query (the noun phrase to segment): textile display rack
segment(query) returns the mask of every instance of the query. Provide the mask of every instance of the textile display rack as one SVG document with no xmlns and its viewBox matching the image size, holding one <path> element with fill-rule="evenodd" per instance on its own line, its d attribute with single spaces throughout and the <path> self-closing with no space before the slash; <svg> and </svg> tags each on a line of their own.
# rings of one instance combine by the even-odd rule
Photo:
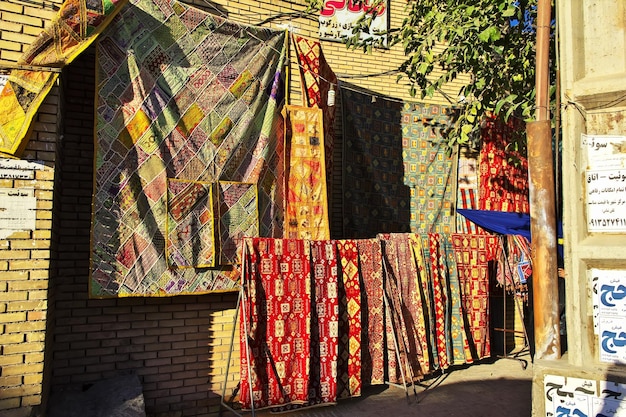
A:
<svg viewBox="0 0 626 417">
<path fill-rule="evenodd" d="M 244 286 L 240 286 L 238 293 L 238 297 L 236 305 L 236 309 L 233 321 L 233 329 L 231 333 L 230 346 L 227 359 L 226 372 L 224 378 L 220 403 L 220 409 L 218 415 L 221 416 L 223 408 L 228 410 L 238 416 L 243 417 L 242 410 L 237 410 L 225 401 L 228 380 L 236 330 L 238 322 L 240 307 L 244 303 L 246 298 Z M 387 385 L 404 389 L 407 402 L 409 399 L 408 386 L 403 368 L 409 366 L 406 362 L 404 366 L 400 366 L 403 384 L 399 384 L 386 381 Z M 396 359 L 401 363 L 401 358 L 399 350 L 399 346 L 395 331 L 392 331 L 394 347 L 395 347 Z M 246 337 L 245 352 L 247 359 L 248 375 L 251 375 L 250 358 L 250 350 L 247 338 Z M 387 314 L 390 314 L 386 293 L 383 293 L 383 298 Z M 248 326 L 245 315 L 242 315 L 243 329 L 247 332 Z M 254 401 L 251 401 L 252 406 L 250 410 L 245 411 L 250 412 L 253 417 L 257 414 L 254 405 Z M 249 389 L 252 391 L 252 384 Z M 414 387 L 414 394 L 417 395 Z M 238 388 L 236 388 L 235 393 L 237 392 Z M 252 392 L 250 393 L 252 399 Z"/>
<path fill-rule="evenodd" d="M 507 326 L 507 309 L 506 290 L 504 290 L 503 297 L 503 328 L 494 328 L 494 331 L 499 331 L 503 333 L 503 355 L 498 355 L 497 358 L 518 360 L 524 370 L 528 364 L 526 359 L 519 358 L 520 355 L 530 350 L 529 340 L 524 317 L 523 309 L 521 305 L 521 295 L 518 291 L 514 291 L 513 296 L 516 310 L 522 320 L 521 321 L 522 330 L 509 329 Z M 509 355 L 507 349 L 507 334 L 522 335 L 524 339 L 524 347 L 512 355 Z M 505 263 L 510 274 L 513 274 L 509 261 L 505 262 Z M 500 236 L 500 244 L 505 254 L 503 240 L 502 236 Z"/>
<path fill-rule="evenodd" d="M 524 315 L 520 303 L 520 295 L 516 292 L 513 296 L 516 308 L 518 313 L 522 319 L 521 323 L 522 327 L 522 330 L 511 329 L 507 328 L 507 308 L 506 291 L 503 298 L 503 328 L 494 328 L 494 331 L 499 331 L 503 333 L 503 355 L 497 355 L 497 358 L 518 360 L 524 370 L 528 364 L 527 360 L 519 357 L 521 355 L 529 350 L 529 340 L 526 329 L 526 326 L 523 320 Z M 524 347 L 510 356 L 508 353 L 507 348 L 507 334 L 515 334 L 522 335 L 524 339 Z"/>
<path fill-rule="evenodd" d="M 240 310 L 247 305 L 248 300 L 247 289 L 245 285 L 240 285 L 239 288 L 230 341 L 225 374 L 221 394 L 219 415 L 221 416 L 224 408 L 238 416 L 243 416 L 243 413 L 249 413 L 254 417 L 256 413 L 252 384 L 247 384 L 250 390 L 251 406 L 249 410 L 237 409 L 232 406 L 232 397 L 234 397 L 241 386 L 241 381 L 234 390 L 230 402 L 226 402 L 226 394 L 234 345 L 237 326 L 241 324 L 240 330 L 245 334 L 248 335 L 249 324 L 247 321 L 246 314 L 242 314 Z M 410 372 L 410 368 L 406 354 L 403 361 L 400 352 L 400 346 L 397 338 L 396 329 L 391 319 L 390 321 L 392 340 L 395 352 L 395 356 L 400 369 L 402 383 L 394 383 L 390 381 L 385 381 L 386 385 L 404 389 L 407 401 L 409 401 L 408 385 L 406 372 Z M 247 376 L 252 375 L 251 354 L 251 349 L 249 343 L 249 338 L 245 337 L 241 347 L 245 349 L 239 353 L 246 355 Z M 386 291 L 383 291 L 383 306 L 387 315 L 391 315 L 391 311 Z M 244 269 L 246 263 L 242 261 L 242 281 L 245 273 Z M 416 396 L 415 384 L 413 384 L 413 389 Z M 245 243 L 243 251 L 247 251 Z M 241 314 L 241 322 L 239 324 L 239 316 Z M 307 409 L 306 405 L 300 409 Z"/>
</svg>

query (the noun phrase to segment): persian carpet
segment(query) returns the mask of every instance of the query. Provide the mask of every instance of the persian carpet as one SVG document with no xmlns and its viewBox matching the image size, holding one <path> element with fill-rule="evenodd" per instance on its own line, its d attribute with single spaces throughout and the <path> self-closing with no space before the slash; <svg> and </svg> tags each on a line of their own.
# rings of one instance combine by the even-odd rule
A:
<svg viewBox="0 0 626 417">
<path fill-rule="evenodd" d="M 383 280 L 384 286 L 384 299 L 386 304 L 385 315 L 386 354 L 387 360 L 386 372 L 388 381 L 394 383 L 408 383 L 413 379 L 412 370 L 410 365 L 408 356 L 411 350 L 409 345 L 410 340 L 402 304 L 400 286 L 397 280 L 397 275 L 392 272 L 393 268 L 391 263 L 395 262 L 395 258 L 387 256 L 388 248 L 388 244 L 393 234 L 380 234 L 378 237 L 381 243 L 382 256 L 384 276 Z"/>
<path fill-rule="evenodd" d="M 402 145 L 399 139 L 401 135 L 401 116 L 402 104 L 394 101 L 378 98 L 373 103 L 372 95 L 359 92 L 344 87 L 340 88 L 343 117 L 343 164 L 342 169 L 343 187 L 342 191 L 343 223 L 343 235 L 347 238 L 372 238 L 380 233 L 405 232 L 410 231 L 410 191 L 408 186 L 403 183 Z"/>
<path fill-rule="evenodd" d="M 340 296 L 340 316 L 338 374 L 338 399 L 360 396 L 362 384 L 362 351 L 361 347 L 362 335 L 362 324 L 361 293 L 359 273 L 358 250 L 356 240 L 337 240 L 338 255 L 341 263 Z"/>
<path fill-rule="evenodd" d="M 331 240 L 323 241 L 310 241 L 312 280 L 312 292 L 311 296 L 314 304 L 311 313 L 310 347 L 311 347 L 309 370 L 309 391 L 308 402 L 301 404 L 290 404 L 272 408 L 272 412 L 281 413 L 323 405 L 329 405 L 335 403 L 337 398 L 338 384 L 339 327 L 339 294 L 338 261 L 336 242 Z"/>
<path fill-rule="evenodd" d="M 447 302 L 445 307 L 446 315 L 445 319 L 446 327 L 446 338 L 448 362 L 452 365 L 460 365 L 465 364 L 468 350 L 468 338 L 466 333 L 467 321 L 463 311 L 460 290 L 460 283 L 457 271 L 456 262 L 456 257 L 450 240 L 447 235 L 437 234 L 430 234 L 431 248 L 431 267 L 433 272 L 434 282 L 444 286 L 443 293 L 447 295 Z"/>
<path fill-rule="evenodd" d="M 528 163 L 525 151 L 512 150 L 511 143 L 525 140 L 523 122 L 513 119 L 506 123 L 499 119 L 487 118 L 485 127 L 481 130 L 482 140 L 482 145 L 479 158 L 479 210 L 487 210 L 525 213 L 529 213 Z"/>
<path fill-rule="evenodd" d="M 293 44 L 296 50 L 297 57 L 300 70 L 300 77 L 302 85 L 304 106 L 321 108 L 323 112 L 324 140 L 326 172 L 331 174 L 332 170 L 334 139 L 334 128 L 335 112 L 336 106 L 329 104 L 328 96 L 331 89 L 333 92 L 329 94 L 338 94 L 338 81 L 337 77 L 328 64 L 323 53 L 319 40 L 303 37 L 299 35 L 292 34 Z"/>
<path fill-rule="evenodd" d="M 432 276 L 429 263 L 430 256 L 425 256 L 422 235 L 414 234 L 407 234 L 408 241 L 417 270 L 418 285 L 417 289 L 418 293 L 414 296 L 421 298 L 421 309 L 424 320 L 423 335 L 420 331 L 420 342 L 422 346 L 424 367 L 426 374 L 434 371 L 438 366 L 438 360 L 436 351 L 435 336 L 436 332 L 435 323 L 435 317 Z"/>
<path fill-rule="evenodd" d="M 322 111 L 317 108 L 311 108 L 296 106 L 286 106 L 286 156 L 288 160 L 287 183 L 287 193 L 284 230 L 286 238 L 291 238 L 317 240 L 325 240 L 330 238 L 325 166 L 324 159 L 324 145 Z"/>
<path fill-rule="evenodd" d="M 456 173 L 453 169 L 453 159 L 447 155 L 447 149 L 440 132 L 447 122 L 450 109 L 444 106 L 414 103 L 404 103 L 402 110 L 402 144 L 404 171 L 404 184 L 410 188 L 410 194 L 411 232 L 420 234 L 427 233 L 442 233 L 447 234 L 454 231 L 455 217 L 453 210 L 453 204 L 456 198 L 455 193 Z"/>
<path fill-rule="evenodd" d="M 392 233 L 385 237 L 384 246 L 384 260 L 387 267 L 386 274 L 386 279 L 393 282 L 397 292 L 387 293 L 388 298 L 393 299 L 395 304 L 400 305 L 394 309 L 397 313 L 402 314 L 405 330 L 405 334 L 399 334 L 407 339 L 402 341 L 405 345 L 406 357 L 410 373 L 406 376 L 409 381 L 418 380 L 429 372 L 430 365 L 424 316 L 420 286 L 420 280 L 419 273 L 412 248 L 407 234 L 398 234 Z"/>
<path fill-rule="evenodd" d="M 219 244 L 221 265 L 232 264 L 238 264 L 242 261 L 240 253 L 242 238 L 259 236 L 258 198 L 257 185 L 252 183 L 242 183 L 226 181 L 219 181 L 218 186 Z"/>
<path fill-rule="evenodd" d="M 312 313 L 311 328 L 311 337 L 310 392 L 309 405 L 336 403 L 337 395 L 337 373 L 339 326 L 338 265 L 337 249 L 335 241 L 327 240 L 325 241 L 310 241 L 311 259 L 313 271 L 315 309 Z"/>
<path fill-rule="evenodd" d="M 17 156 L 25 146 L 31 127 L 31 123 L 41 104 L 57 79 L 60 73 L 44 70 L 38 71 L 35 67 L 61 67 L 71 62 L 91 44 L 127 2 L 127 0 L 103 0 L 97 1 L 75 0 L 65 0 L 61 5 L 57 15 L 36 38 L 19 59 L 17 64 L 35 68 L 12 70 L 0 94 L 0 152 Z"/>
<path fill-rule="evenodd" d="M 310 249 L 307 241 L 266 238 L 250 238 L 245 241 L 242 283 L 246 292 L 241 306 L 240 329 L 240 359 L 241 371 L 240 400 L 243 409 L 259 409 L 290 404 L 306 404 L 309 399 L 309 378 L 310 350 L 311 290 Z"/>
<path fill-rule="evenodd" d="M 384 384 L 385 355 L 384 324 L 383 275 L 381 244 L 377 238 L 356 240 L 359 259 L 360 275 L 362 283 L 362 291 L 361 295 L 362 305 L 363 332 L 362 375 L 362 381 L 364 385 L 375 385 Z"/>
<path fill-rule="evenodd" d="M 450 296 L 445 268 L 445 260 L 440 249 L 439 234 L 433 233 L 429 233 L 430 264 L 433 284 L 433 296 L 435 308 L 435 329 L 436 343 L 439 367 L 445 371 L 453 362 L 450 335 Z"/>
<path fill-rule="evenodd" d="M 498 250 L 499 243 L 497 237 L 489 235 L 453 234 L 450 237 L 455 254 L 459 279 L 461 286 L 461 297 L 464 314 L 468 321 L 469 329 L 467 333 L 470 355 L 465 358 L 468 363 L 491 356 L 489 329 L 490 325 L 489 314 L 489 293 L 491 272 L 489 262 L 495 260 Z"/>
<path fill-rule="evenodd" d="M 233 290 L 237 285 L 233 265 L 219 265 L 233 260 L 233 243 L 240 239 L 242 230 L 253 223 L 258 215 L 260 237 L 283 237 L 284 166 L 283 121 L 280 113 L 283 102 L 283 66 L 286 48 L 286 33 L 241 25 L 209 14 L 179 1 L 137 0 L 125 7 L 99 38 L 97 68 L 94 210 L 92 237 L 92 270 L 90 293 L 93 297 L 154 296 Z M 225 246 L 213 268 L 200 268 L 197 262 L 187 259 L 186 268 L 174 268 L 167 262 L 166 251 L 167 239 L 166 220 L 174 206 L 168 200 L 168 180 L 215 184 L 231 182 L 256 185 L 258 214 L 247 212 L 244 217 L 232 221 L 212 212 L 213 223 L 203 225 L 206 231 L 220 229 L 219 242 Z M 208 249 L 196 239 L 185 253 L 191 257 Z M 185 225 L 188 220 L 181 217 L 176 224 Z M 204 210 L 203 216 L 212 216 Z"/>
</svg>

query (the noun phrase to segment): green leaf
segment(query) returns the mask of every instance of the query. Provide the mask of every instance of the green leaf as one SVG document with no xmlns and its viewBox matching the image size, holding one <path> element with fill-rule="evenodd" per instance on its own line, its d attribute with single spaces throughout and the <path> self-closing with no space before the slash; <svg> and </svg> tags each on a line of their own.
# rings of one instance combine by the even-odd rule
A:
<svg viewBox="0 0 626 417">
<path fill-rule="evenodd" d="M 502 14 L 503 17 L 510 17 L 514 16 L 516 11 L 515 7 L 510 7 L 505 10 L 504 11 Z"/>
</svg>

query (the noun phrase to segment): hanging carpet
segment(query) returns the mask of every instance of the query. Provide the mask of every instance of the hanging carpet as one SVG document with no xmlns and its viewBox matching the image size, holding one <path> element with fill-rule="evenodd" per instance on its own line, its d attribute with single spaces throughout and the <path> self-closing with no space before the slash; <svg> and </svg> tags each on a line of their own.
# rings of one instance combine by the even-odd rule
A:
<svg viewBox="0 0 626 417">
<path fill-rule="evenodd" d="M 328 64 L 322 51 L 320 42 L 316 39 L 306 38 L 296 34 L 292 34 L 293 44 L 295 48 L 300 72 L 300 80 L 302 84 L 303 98 L 303 105 L 307 107 L 319 107 L 323 112 L 324 141 L 326 173 L 331 173 L 333 168 L 334 129 L 335 111 L 336 107 L 333 102 L 329 104 L 329 95 L 338 95 L 338 80 L 336 75 Z"/>
<path fill-rule="evenodd" d="M 362 385 L 374 385 L 385 384 L 385 355 L 384 324 L 383 274 L 381 244 L 377 238 L 356 240 L 359 260 L 360 277 L 362 282 L 361 303 L 363 326 L 362 377 Z"/>
<path fill-rule="evenodd" d="M 283 237 L 284 165 L 283 122 L 280 112 L 283 101 L 283 69 L 287 40 L 286 33 L 242 25 L 209 14 L 178 1 L 137 0 L 124 9 L 101 36 L 98 43 L 97 75 L 94 207 L 92 239 L 92 271 L 89 293 L 95 297 L 130 296 L 155 296 L 233 290 L 237 287 L 238 271 L 229 264 L 239 262 L 236 247 L 242 236 L 257 228 L 260 236 Z M 213 200 L 221 211 L 215 214 Z"/>
<path fill-rule="evenodd" d="M 306 404 L 309 400 L 309 376 L 311 336 L 310 332 L 311 318 L 311 257 L 308 241 L 264 238 L 252 238 L 245 241 L 243 286 L 246 290 L 246 296 L 241 306 L 240 333 L 240 352 L 241 372 L 240 401 L 243 409 L 251 409 L 254 401 L 254 409 L 293 404 Z M 248 374 L 248 366 L 253 374 Z"/>
<path fill-rule="evenodd" d="M 525 213 L 529 213 L 529 197 L 528 164 L 525 150 L 521 144 L 525 139 L 525 132 L 524 123 L 512 117 L 508 123 L 492 117 L 486 119 L 485 124 L 481 131 L 482 142 L 479 159 L 479 202 L 478 209 L 483 210 Z M 516 150 L 514 144 L 518 144 L 521 150 Z"/>
<path fill-rule="evenodd" d="M 330 238 L 324 151 L 323 115 L 321 109 L 287 105 L 286 110 L 286 157 L 289 162 L 287 172 L 287 194 L 285 214 L 285 237 L 295 239 L 321 240 Z"/>
<path fill-rule="evenodd" d="M 344 213 L 344 237 L 367 238 L 383 233 L 396 233 L 403 232 L 426 233 L 430 232 L 449 233 L 454 231 L 454 216 L 452 209 L 454 198 L 456 173 L 452 170 L 452 158 L 447 156 L 445 144 L 441 137 L 439 126 L 444 125 L 448 118 L 448 107 L 414 103 L 402 103 L 341 87 L 344 134 L 343 187 L 342 193 Z"/>
<path fill-rule="evenodd" d="M 43 69 L 37 71 L 37 67 L 49 67 L 60 68 L 70 63 L 94 41 L 127 2 L 127 0 L 105 0 L 97 1 L 75 0 L 64 0 L 56 16 L 36 38 L 18 60 L 17 65 L 33 67 L 33 69 L 16 69 L 12 71 L 0 94 L 0 152 L 17 156 L 25 146 L 30 133 L 32 121 L 44 99 L 57 80 L 59 73 Z"/>
<path fill-rule="evenodd" d="M 450 238 L 456 257 L 457 270 L 461 287 L 461 299 L 464 314 L 468 321 L 468 329 L 467 333 L 469 348 L 469 355 L 465 358 L 468 363 L 491 356 L 489 309 L 489 282 L 493 269 L 491 264 L 496 258 L 499 246 L 498 237 L 489 235 L 452 234 Z"/>
<path fill-rule="evenodd" d="M 394 328 L 401 355 L 401 363 L 395 366 L 408 365 L 406 372 L 406 379 L 411 382 L 420 379 L 431 371 L 430 366 L 428 336 L 424 314 L 425 308 L 420 283 L 425 277 L 421 276 L 425 271 L 419 271 L 408 234 L 392 234 L 385 235 L 382 242 L 386 270 L 387 296 L 394 316 L 393 320 Z M 393 382 L 400 382 L 398 378 L 400 372 L 390 367 L 390 375 L 395 377 Z M 388 357 L 395 357 L 395 348 L 390 340 L 388 342 L 389 350 Z"/>
</svg>

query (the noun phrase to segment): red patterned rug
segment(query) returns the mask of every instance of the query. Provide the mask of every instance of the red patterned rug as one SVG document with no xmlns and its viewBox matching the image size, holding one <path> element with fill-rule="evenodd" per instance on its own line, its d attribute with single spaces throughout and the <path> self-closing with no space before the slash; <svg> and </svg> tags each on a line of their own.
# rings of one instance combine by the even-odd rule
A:
<svg viewBox="0 0 626 417">
<path fill-rule="evenodd" d="M 490 261 L 494 260 L 498 251 L 499 242 L 497 236 L 464 234 L 452 234 L 451 238 L 456 257 L 458 273 L 461 286 L 461 297 L 464 314 L 469 323 L 469 332 L 468 337 L 470 356 L 466 357 L 467 363 L 491 356 L 489 329 L 490 325 L 489 316 L 489 301 Z"/>
<path fill-rule="evenodd" d="M 343 288 L 344 296 L 340 301 L 340 335 L 338 377 L 339 382 L 338 391 L 338 399 L 360 396 L 362 383 L 361 374 L 361 337 L 362 333 L 361 322 L 361 290 L 359 276 L 357 241 L 351 240 L 337 240 L 338 255 L 341 260 L 341 279 L 340 284 Z"/>
<path fill-rule="evenodd" d="M 309 398 L 310 330 L 311 310 L 310 265 L 310 251 L 308 242 L 300 240 L 288 240 L 264 238 L 247 239 L 244 254 L 244 273 L 242 280 L 245 290 L 240 321 L 240 345 L 241 383 L 240 400 L 243 409 L 259 409 L 290 404 L 306 404 Z M 249 365 L 247 351 L 250 358 Z"/>
</svg>

